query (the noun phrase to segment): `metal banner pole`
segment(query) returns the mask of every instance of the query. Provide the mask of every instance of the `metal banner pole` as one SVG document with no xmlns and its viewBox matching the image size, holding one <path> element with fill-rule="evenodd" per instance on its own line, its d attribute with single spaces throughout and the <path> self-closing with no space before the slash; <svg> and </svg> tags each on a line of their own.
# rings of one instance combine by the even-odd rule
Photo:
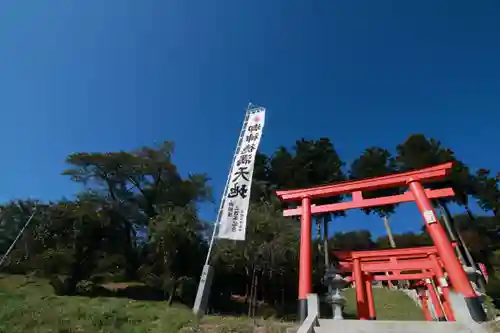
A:
<svg viewBox="0 0 500 333">
<path fill-rule="evenodd" d="M 201 274 L 195 301 L 193 308 L 193 313 L 197 316 L 202 316 L 206 311 L 214 272 L 210 262 L 215 241 L 227 194 L 229 185 L 231 178 L 231 171 L 235 163 L 236 158 L 240 150 L 244 138 L 243 138 L 250 116 L 254 113 L 262 109 L 253 107 L 251 103 L 249 103 L 237 143 L 235 151 L 229 171 L 216 219 L 214 223 L 213 229 L 207 254 L 204 266 Z"/>
<path fill-rule="evenodd" d="M 0 260 L 0 267 L 2 266 L 5 261 L 12 250 L 14 249 L 15 245 L 33 218 L 35 214 L 37 209 L 35 205 L 35 208 L 32 214 L 27 221 L 14 240 L 4 255 Z"/>
</svg>

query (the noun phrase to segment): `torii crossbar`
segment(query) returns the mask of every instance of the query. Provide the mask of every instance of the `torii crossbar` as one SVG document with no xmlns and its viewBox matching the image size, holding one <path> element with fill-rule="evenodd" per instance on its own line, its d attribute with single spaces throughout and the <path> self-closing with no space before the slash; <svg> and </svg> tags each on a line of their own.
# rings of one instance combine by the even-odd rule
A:
<svg viewBox="0 0 500 333">
<path fill-rule="evenodd" d="M 433 190 L 424 188 L 422 184 L 444 180 L 449 174 L 453 165 L 452 163 L 446 163 L 428 168 L 386 176 L 345 182 L 322 186 L 300 189 L 275 191 L 277 196 L 282 202 L 300 202 L 301 206 L 284 210 L 284 216 L 301 216 L 300 256 L 299 261 L 299 312 L 301 321 L 305 319 L 307 311 L 307 295 L 312 292 L 312 257 L 311 253 L 312 239 L 312 214 L 332 212 L 358 208 L 364 208 L 415 201 L 424 220 L 426 228 L 434 244 L 453 285 L 455 291 L 463 295 L 473 318 L 477 321 L 486 321 L 486 316 L 479 299 L 472 287 L 458 259 L 455 255 L 452 245 L 438 219 L 430 200 L 433 199 L 453 196 L 455 192 L 450 188 Z M 363 198 L 363 192 L 395 187 L 406 187 L 410 190 L 402 194 L 367 199 Z M 320 205 L 312 205 L 311 201 L 319 198 L 334 197 L 342 195 L 351 195 L 352 201 Z"/>
</svg>

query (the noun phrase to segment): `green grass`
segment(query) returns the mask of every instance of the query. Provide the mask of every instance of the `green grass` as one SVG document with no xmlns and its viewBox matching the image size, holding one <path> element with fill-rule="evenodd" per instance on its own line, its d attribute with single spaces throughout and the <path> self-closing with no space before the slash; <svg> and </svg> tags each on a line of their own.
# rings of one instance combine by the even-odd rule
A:
<svg viewBox="0 0 500 333">
<path fill-rule="evenodd" d="M 425 320 L 422 310 L 406 295 L 403 292 L 391 290 L 383 288 L 373 288 L 373 293 L 377 319 L 380 320 Z M 350 288 L 345 290 L 345 296 L 347 301 L 345 311 L 348 316 L 357 317 L 355 294 L 355 289 Z"/>
<path fill-rule="evenodd" d="M 154 333 L 158 332 L 167 333 L 221 333 L 225 332 L 252 333 L 256 326 L 266 328 L 261 332 L 272 333 L 284 333 L 287 327 L 293 326 L 293 323 L 285 323 L 275 320 L 250 320 L 245 317 L 230 317 L 206 316 L 199 322 L 193 317 L 189 308 L 180 305 L 168 306 L 165 302 L 145 301 L 137 301 L 124 298 L 99 297 L 98 298 L 55 296 L 52 288 L 46 280 L 23 276 L 0 275 L 0 333 L 19 333 L 23 332 L 46 333 L 116 333 Z M 378 320 L 424 320 L 422 312 L 404 293 L 375 288 L 373 290 Z M 354 289 L 347 289 L 345 293 L 347 298 L 346 313 L 351 317 L 356 316 L 355 293 Z"/>
<path fill-rule="evenodd" d="M 195 322 L 188 308 L 177 306 L 168 307 L 164 302 L 148 302 L 117 298 L 58 297 L 53 295 L 51 287 L 42 280 L 25 277 L 5 277 L 0 280 L 0 333 L 34 332 L 41 333 L 55 332 L 60 333 L 93 332 L 121 332 L 125 333 L 158 332 L 178 332 L 180 328 Z"/>
<path fill-rule="evenodd" d="M 208 333 L 239 332 L 244 333 L 253 331 L 254 326 L 260 326 L 265 327 L 267 333 L 281 333 L 290 325 L 271 320 L 260 320 L 254 321 L 246 318 L 206 316 L 199 323 L 193 316 L 190 309 L 184 306 L 176 305 L 169 307 L 165 302 L 145 301 L 137 301 L 121 298 L 96 297 L 98 298 L 54 296 L 52 288 L 45 280 L 21 276 L 0 276 L 0 333 L 19 333 L 23 332 L 46 333 L 116 333 L 156 333 L 199 332 Z"/>
</svg>

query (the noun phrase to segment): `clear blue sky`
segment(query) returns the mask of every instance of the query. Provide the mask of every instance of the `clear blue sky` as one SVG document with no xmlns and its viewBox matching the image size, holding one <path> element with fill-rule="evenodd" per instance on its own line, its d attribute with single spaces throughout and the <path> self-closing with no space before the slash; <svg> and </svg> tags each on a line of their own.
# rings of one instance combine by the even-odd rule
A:
<svg viewBox="0 0 500 333">
<path fill-rule="evenodd" d="M 500 112 L 500 8 L 498 1 L 392 1 L 212 0 L 208 1 L 176 0 L 94 0 L 76 1 L 54 0 L 1 0 L 0 5 L 0 102 L 1 122 L 0 139 L 2 150 L 0 201 L 26 197 L 56 199 L 74 194 L 79 188 L 58 173 L 65 168 L 64 158 L 72 152 L 130 149 L 169 139 L 177 143 L 175 159 L 182 172 L 208 172 L 218 194 L 222 189 L 246 105 L 250 100 L 268 108 L 267 123 L 262 144 L 263 152 L 271 153 L 278 145 L 292 145 L 297 138 L 331 137 L 344 160 L 349 162 L 371 144 L 392 148 L 412 133 L 421 132 L 439 139 L 473 167 L 483 167 L 500 170 L 499 140 Z M 356 213 L 335 223 L 337 231 L 365 227 L 378 234 L 384 230 L 379 219 Z M 417 229 L 422 223 L 410 203 L 392 219 L 395 231 Z M 202 216 L 212 219 L 215 214 L 215 207 L 203 207 Z"/>
</svg>

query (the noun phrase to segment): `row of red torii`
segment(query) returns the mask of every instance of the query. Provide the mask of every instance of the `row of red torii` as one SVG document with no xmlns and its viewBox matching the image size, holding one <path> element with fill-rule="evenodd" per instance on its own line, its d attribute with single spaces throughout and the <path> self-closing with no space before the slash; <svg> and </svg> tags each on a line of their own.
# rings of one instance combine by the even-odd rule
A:
<svg viewBox="0 0 500 333">
<path fill-rule="evenodd" d="M 352 280 L 356 287 L 356 296 L 359 319 L 372 319 L 376 317 L 372 293 L 372 280 L 420 280 L 419 289 L 426 288 L 433 304 L 436 316 L 441 320 L 455 321 L 449 295 L 450 289 L 463 296 L 472 318 L 479 322 L 486 321 L 486 316 L 480 300 L 454 251 L 454 246 L 439 222 L 430 200 L 454 196 L 453 188 L 425 189 L 423 185 L 427 183 L 445 180 L 452 168 L 452 162 L 440 165 L 415 171 L 368 179 L 344 182 L 311 188 L 290 190 L 281 190 L 276 192 L 279 199 L 285 203 L 300 202 L 301 206 L 284 210 L 284 216 L 301 216 L 300 254 L 299 259 L 299 314 L 302 322 L 307 316 L 307 295 L 312 293 L 312 215 L 358 208 L 364 208 L 415 201 L 423 218 L 426 229 L 435 246 L 413 248 L 372 251 L 335 251 L 335 255 L 340 261 L 340 268 L 345 272 L 352 272 Z M 409 191 L 396 195 L 373 198 L 363 198 L 363 192 L 393 187 L 407 187 Z M 352 201 L 329 204 L 313 205 L 311 200 L 350 194 Z M 426 305 L 427 297 L 421 294 L 422 307 L 426 318 L 430 320 L 430 315 Z"/>
<path fill-rule="evenodd" d="M 368 251 L 334 251 L 335 256 L 340 260 L 340 267 L 342 272 L 349 272 L 353 274 L 346 280 L 355 284 L 358 315 L 360 319 L 376 320 L 376 315 L 372 291 L 372 281 L 386 281 L 390 283 L 394 280 L 416 280 L 420 281 L 410 287 L 417 289 L 423 312 L 426 320 L 432 320 L 428 297 L 432 303 L 437 319 L 441 321 L 456 321 L 451 303 L 449 286 L 443 268 L 443 264 L 438 255 L 436 247 L 432 246 L 425 247 Z"/>
</svg>

